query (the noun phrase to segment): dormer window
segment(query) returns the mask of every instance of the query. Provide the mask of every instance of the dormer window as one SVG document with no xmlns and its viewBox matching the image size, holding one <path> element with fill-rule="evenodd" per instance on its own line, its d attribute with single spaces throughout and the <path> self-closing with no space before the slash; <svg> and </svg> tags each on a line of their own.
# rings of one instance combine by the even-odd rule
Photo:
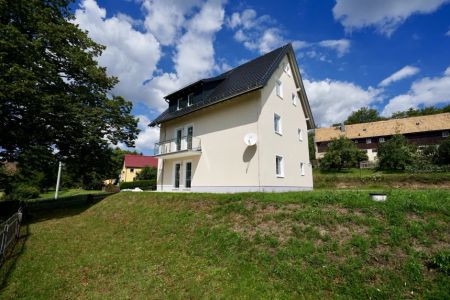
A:
<svg viewBox="0 0 450 300">
<path fill-rule="evenodd" d="M 180 97 L 177 101 L 177 110 L 180 110 L 181 106 L 182 97 L 181 99 Z"/>
<path fill-rule="evenodd" d="M 193 104 L 193 100 L 194 94 L 192 93 L 188 95 L 187 104 L 187 106 L 191 106 Z"/>
</svg>

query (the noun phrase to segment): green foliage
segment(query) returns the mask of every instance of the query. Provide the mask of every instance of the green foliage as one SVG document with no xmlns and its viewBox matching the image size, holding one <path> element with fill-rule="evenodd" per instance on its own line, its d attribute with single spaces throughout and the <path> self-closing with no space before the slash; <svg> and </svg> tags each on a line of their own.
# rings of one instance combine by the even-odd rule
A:
<svg viewBox="0 0 450 300">
<path fill-rule="evenodd" d="M 431 262 L 433 266 L 434 266 L 440 271 L 446 274 L 450 275 L 450 251 L 446 250 L 439 252 L 432 257 Z"/>
<path fill-rule="evenodd" d="M 117 147 L 113 150 L 112 155 L 112 159 L 114 166 L 114 171 L 112 175 L 111 173 L 111 178 L 119 178 L 120 173 L 122 169 L 125 154 L 139 154 L 137 151 L 123 150 Z"/>
<path fill-rule="evenodd" d="M 450 163 L 450 138 L 446 138 L 439 146 L 436 155 L 436 159 L 437 163 L 442 164 L 449 165 Z"/>
<path fill-rule="evenodd" d="M 419 109 L 410 108 L 408 109 L 409 110 L 396 112 L 392 114 L 391 119 L 395 119 L 411 117 L 419 116 L 436 114 L 450 112 L 450 104 L 445 106 L 441 108 L 431 107 L 426 107 Z"/>
<path fill-rule="evenodd" d="M 310 161 L 316 160 L 316 155 L 314 139 L 314 133 L 312 132 L 310 133 L 308 133 L 308 141 L 309 155 Z"/>
<path fill-rule="evenodd" d="M 157 176 L 157 168 L 151 167 L 146 166 L 137 174 L 134 180 L 156 180 Z"/>
<path fill-rule="evenodd" d="M 120 184 L 120 188 L 121 190 L 126 189 L 133 189 L 137 187 L 143 190 L 148 190 L 157 188 L 156 187 L 156 177 L 155 179 L 149 180 L 141 180 L 130 182 L 121 182 Z"/>
<path fill-rule="evenodd" d="M 320 164 L 321 168 L 326 169 L 333 169 L 340 170 L 343 168 L 348 168 L 358 166 L 359 162 L 363 161 L 368 159 L 366 153 L 358 149 L 357 147 L 351 140 L 341 136 L 340 138 L 334 139 L 329 143 L 327 147 L 327 151 L 324 157 L 320 160 Z"/>
<path fill-rule="evenodd" d="M 362 107 L 362 108 L 352 112 L 344 123 L 348 125 L 351 124 L 364 123 L 373 122 L 377 121 L 384 120 L 384 118 L 380 117 L 378 111 L 375 109 L 370 108 L 366 107 Z"/>
<path fill-rule="evenodd" d="M 408 144 L 406 138 L 402 135 L 394 135 L 389 139 L 385 142 L 380 144 L 378 148 L 378 156 L 379 168 L 385 170 L 405 170 L 406 167 L 412 165 L 414 162 L 414 156 L 415 150 L 412 145 Z"/>
<path fill-rule="evenodd" d="M 14 187 L 12 193 L 9 194 L 8 197 L 9 200 L 24 200 L 36 198 L 40 195 L 40 191 L 38 187 L 22 183 Z"/>
<path fill-rule="evenodd" d="M 112 172 L 113 166 L 103 164 L 112 156 L 108 143 L 116 144 L 120 142 L 132 147 L 138 132 L 137 121 L 131 114 L 132 104 L 121 97 L 110 94 L 111 89 L 118 83 L 117 78 L 107 76 L 106 69 L 98 66 L 97 58 L 105 48 L 91 40 L 86 33 L 70 22 L 73 18 L 73 10 L 69 9 L 70 0 L 1 0 L 0 8 L 0 156 L 6 160 L 18 162 L 23 174 L 22 179 L 27 180 L 29 172 L 39 172 L 45 175 L 38 184 L 40 188 L 53 185 L 57 162 L 62 160 L 71 172 L 73 179 L 85 186 L 97 185 L 99 179 Z"/>
<path fill-rule="evenodd" d="M 108 184 L 104 187 L 104 191 L 109 193 L 113 193 L 121 191 L 119 190 L 121 189 L 117 186 L 112 184 Z"/>
</svg>

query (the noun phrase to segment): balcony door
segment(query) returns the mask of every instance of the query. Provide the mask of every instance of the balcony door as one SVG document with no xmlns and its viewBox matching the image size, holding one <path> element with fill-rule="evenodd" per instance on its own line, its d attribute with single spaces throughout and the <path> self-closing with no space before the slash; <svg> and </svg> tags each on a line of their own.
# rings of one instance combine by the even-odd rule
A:
<svg viewBox="0 0 450 300">
<path fill-rule="evenodd" d="M 181 163 L 175 163 L 174 176 L 174 186 L 175 188 L 179 188 L 180 186 L 180 179 L 181 167 Z"/>
<path fill-rule="evenodd" d="M 187 126 L 187 148 L 188 150 L 192 150 L 193 131 L 193 126 L 189 126 L 188 128 Z"/>
<path fill-rule="evenodd" d="M 180 129 L 176 129 L 176 134 L 175 141 L 176 147 L 176 151 L 180 151 L 181 150 L 181 146 L 182 138 L 183 129 L 182 128 Z"/>
</svg>

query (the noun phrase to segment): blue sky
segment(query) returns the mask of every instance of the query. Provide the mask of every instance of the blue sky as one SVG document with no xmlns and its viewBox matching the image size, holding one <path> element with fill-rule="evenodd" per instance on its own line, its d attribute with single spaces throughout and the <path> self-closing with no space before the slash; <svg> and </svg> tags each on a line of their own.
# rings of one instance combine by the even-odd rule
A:
<svg viewBox="0 0 450 300">
<path fill-rule="evenodd" d="M 108 47 L 99 60 L 100 65 L 107 67 L 107 72 L 119 78 L 120 82 L 113 92 L 134 102 L 133 113 L 140 119 L 139 126 L 143 130 L 136 141 L 136 149 L 149 155 L 159 134 L 157 128 L 147 128 L 147 124 L 165 108 L 163 96 L 197 79 L 216 75 L 288 42 L 293 43 L 309 100 L 318 126 L 325 126 L 344 120 L 351 111 L 363 106 L 375 107 L 382 114 L 388 116 L 393 112 L 413 107 L 450 104 L 450 0 L 343 0 L 315 1 L 311 0 L 285 1 L 165 0 L 79 0 L 73 6 L 76 17 L 74 22 L 89 32 L 90 38 Z"/>
</svg>

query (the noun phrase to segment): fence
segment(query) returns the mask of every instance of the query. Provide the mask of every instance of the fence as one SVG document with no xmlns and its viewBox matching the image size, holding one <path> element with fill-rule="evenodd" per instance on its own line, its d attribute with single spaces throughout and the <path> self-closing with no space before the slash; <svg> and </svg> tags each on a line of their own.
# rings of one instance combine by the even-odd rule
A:
<svg viewBox="0 0 450 300">
<path fill-rule="evenodd" d="M 6 253 L 11 246 L 13 246 L 15 241 L 19 238 L 20 230 L 20 226 L 22 219 L 22 210 L 20 207 L 16 213 L 15 213 L 8 219 L 0 225 L 0 267 L 3 262 L 6 254 Z"/>
</svg>

